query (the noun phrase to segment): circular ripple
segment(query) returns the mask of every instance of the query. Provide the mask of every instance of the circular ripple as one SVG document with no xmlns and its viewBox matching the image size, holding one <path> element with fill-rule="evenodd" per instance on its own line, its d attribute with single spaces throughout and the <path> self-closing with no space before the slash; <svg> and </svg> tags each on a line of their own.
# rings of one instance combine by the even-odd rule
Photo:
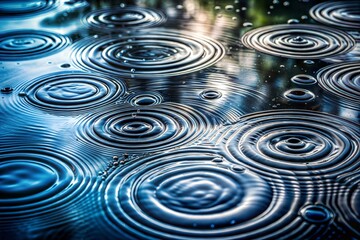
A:
<svg viewBox="0 0 360 240">
<path fill-rule="evenodd" d="M 289 90 L 284 93 L 284 97 L 289 101 L 294 102 L 309 102 L 315 99 L 315 95 L 310 91 L 305 89 L 298 88 L 294 88 Z"/>
<path fill-rule="evenodd" d="M 133 106 L 150 106 L 157 105 L 163 102 L 163 98 L 161 94 L 157 92 L 142 92 L 140 93 L 136 93 L 132 94 L 126 98 L 126 102 L 130 103 Z"/>
<path fill-rule="evenodd" d="M 358 1 L 330 1 L 328 2 L 321 3 L 314 6 L 310 9 L 310 14 L 312 18 L 321 23 L 338 27 L 353 29 L 360 29 L 360 6 Z"/>
<path fill-rule="evenodd" d="M 16 31 L 12 31 L 6 32 L 0 34 L 0 60 L 5 61 L 17 61 L 40 58 L 44 57 L 48 55 L 53 54 L 63 49 L 70 44 L 70 39 L 65 36 L 58 34 L 49 32 L 34 30 L 20 30 Z"/>
<path fill-rule="evenodd" d="M 163 13 L 158 10 L 138 7 L 127 7 L 123 8 L 119 8 L 105 9 L 95 11 L 88 14 L 85 18 L 85 23 L 91 27 L 97 30 L 116 31 L 122 31 L 126 28 L 145 28 L 155 26 L 160 24 L 166 21 L 166 17 Z"/>
<path fill-rule="evenodd" d="M 299 59 L 318 59 L 346 53 L 350 51 L 355 45 L 355 40 L 345 32 L 327 27 L 307 24 L 298 24 L 296 25 L 277 25 L 267 26 L 255 29 L 248 32 L 242 37 L 242 41 L 245 46 L 267 54 L 276 56 Z"/>
<path fill-rule="evenodd" d="M 357 167 L 360 154 L 360 129 L 358 125 L 335 116 L 310 111 L 296 110 L 281 110 L 277 111 L 268 111 L 251 114 L 243 117 L 240 125 L 230 126 L 228 139 L 226 146 L 232 156 L 236 159 L 258 171 L 276 176 L 293 175 L 295 171 L 297 176 L 304 176 L 311 175 L 311 172 L 315 171 L 317 175 L 323 175 L 329 178 L 333 178 L 343 172 L 348 171 Z"/>
<path fill-rule="evenodd" d="M 221 98 L 222 94 L 220 91 L 209 89 L 205 90 L 200 94 L 200 95 L 202 99 L 210 100 L 214 100 L 220 98 Z"/>
<path fill-rule="evenodd" d="M 126 87 L 122 81 L 101 75 L 76 72 L 62 72 L 48 75 L 36 79 L 34 84 L 30 85 L 27 89 L 27 100 L 34 105 L 45 109 L 54 110 L 59 110 L 74 111 L 88 109 L 106 105 L 114 101 L 125 93 Z"/>
<path fill-rule="evenodd" d="M 352 173 L 356 176 L 340 188 L 338 196 L 337 194 L 337 199 L 336 206 L 338 207 L 338 211 L 341 217 L 345 222 L 346 226 L 353 231 L 359 238 L 360 234 L 360 195 L 360 178 L 357 170 Z"/>
<path fill-rule="evenodd" d="M 195 141 L 200 138 L 213 128 L 211 125 L 215 125 L 211 119 L 189 107 L 183 105 L 172 103 L 166 103 L 154 106 L 149 106 L 142 108 L 126 107 L 107 110 L 107 111 L 84 118 L 79 129 L 79 137 L 88 142 L 94 143 L 100 146 L 106 146 L 133 152 L 139 152 L 158 151 L 181 146 Z"/>
<path fill-rule="evenodd" d="M 164 76 L 171 76 L 184 74 L 197 71 L 210 66 L 219 61 L 224 55 L 224 47 L 216 41 L 206 37 L 181 34 L 175 32 L 166 31 L 162 32 L 140 32 L 136 35 L 131 36 L 115 37 L 90 38 L 82 40 L 74 45 L 73 59 L 75 64 L 82 68 L 100 72 L 104 72 L 115 75 L 128 76 L 134 76 L 144 78 L 154 78 Z"/>
<path fill-rule="evenodd" d="M 79 196 L 83 194 L 88 187 L 87 185 L 89 172 L 87 168 L 79 164 L 70 156 L 63 152 L 59 152 L 53 148 L 38 147 L 34 148 L 26 147 L 3 147 L 0 151 L 1 156 L 0 165 L 0 215 L 2 220 L 40 214 L 45 214 L 59 207 L 66 205 Z"/>
<path fill-rule="evenodd" d="M 0 16 L 4 16 L 8 17 L 9 16 L 26 15 L 38 13 L 45 12 L 54 8 L 57 4 L 56 5 L 56 0 L 28 0 L 26 1 L 22 0 L 18 1 L 8 0 L 2 0 L 0 3 Z"/>
<path fill-rule="evenodd" d="M 353 62 L 349 63 L 334 64 L 329 66 L 322 69 L 318 72 L 317 77 L 319 84 L 324 90 L 342 99 L 342 100 L 346 99 L 349 104 L 359 108 L 360 104 L 360 62 Z"/>
<path fill-rule="evenodd" d="M 268 237 L 279 238 L 290 238 L 301 235 L 308 238 L 313 235 L 320 236 L 319 230 L 314 231 L 307 222 L 299 217 L 298 213 L 305 202 L 294 195 L 292 191 L 283 185 L 276 187 L 253 173 L 238 165 L 232 165 L 225 157 L 203 150 L 188 149 L 180 151 L 170 152 L 152 156 L 132 162 L 110 176 L 101 189 L 101 209 L 105 209 L 104 215 L 105 221 L 101 222 L 108 233 L 118 237 L 141 239 L 147 238 L 166 239 L 217 239 L 221 238 L 230 239 L 252 239 Z"/>
<path fill-rule="evenodd" d="M 298 74 L 300 75 L 296 75 L 291 78 L 291 81 L 294 83 L 301 85 L 312 85 L 317 83 L 317 80 L 313 77 L 309 75 L 303 74 Z"/>
</svg>

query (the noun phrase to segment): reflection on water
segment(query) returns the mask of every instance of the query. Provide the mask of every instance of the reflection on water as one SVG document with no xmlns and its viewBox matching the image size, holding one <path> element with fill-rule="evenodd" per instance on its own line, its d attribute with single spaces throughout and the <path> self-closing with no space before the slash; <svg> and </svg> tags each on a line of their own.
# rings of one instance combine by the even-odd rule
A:
<svg viewBox="0 0 360 240">
<path fill-rule="evenodd" d="M 0 239 L 7 239 L 321 239 L 360 239 L 360 190 L 359 186 L 360 134 L 359 7 L 357 1 L 275 1 L 234 0 L 216 1 L 194 0 L 113 0 L 109 1 L 91 0 L 6 0 L 0 2 L 0 174 Z"/>
</svg>

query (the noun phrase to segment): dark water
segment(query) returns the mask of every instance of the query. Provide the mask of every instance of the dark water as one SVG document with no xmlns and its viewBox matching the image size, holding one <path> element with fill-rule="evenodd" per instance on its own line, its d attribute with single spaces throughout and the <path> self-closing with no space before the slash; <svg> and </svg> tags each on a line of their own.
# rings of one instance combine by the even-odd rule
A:
<svg viewBox="0 0 360 240">
<path fill-rule="evenodd" d="M 0 239 L 360 239 L 360 44 L 360 9 L 358 1 L 246 1 L 242 0 L 220 1 L 187 0 L 155 1 L 146 0 L 130 1 L 37 0 L 19 1 L 2 0 L 0 6 Z"/>
</svg>

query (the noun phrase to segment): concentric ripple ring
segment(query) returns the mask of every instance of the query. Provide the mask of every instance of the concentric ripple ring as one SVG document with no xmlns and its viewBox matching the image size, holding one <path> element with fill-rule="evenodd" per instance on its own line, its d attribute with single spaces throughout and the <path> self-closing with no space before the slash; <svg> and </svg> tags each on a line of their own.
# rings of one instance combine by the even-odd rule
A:
<svg viewBox="0 0 360 240">
<path fill-rule="evenodd" d="M 18 61 L 41 58 L 55 53 L 60 51 L 69 45 L 71 41 L 69 38 L 60 34 L 43 31 L 33 30 L 17 30 L 15 31 L 11 31 L 0 33 L 0 60 L 5 61 Z"/>
<path fill-rule="evenodd" d="M 74 45 L 72 57 L 75 65 L 81 68 L 93 71 L 129 77 L 134 76 L 138 78 L 150 78 L 180 75 L 195 72 L 212 65 L 219 61 L 224 55 L 225 51 L 224 47 L 218 42 L 212 39 L 201 36 L 195 36 L 187 34 L 181 34 L 170 31 L 155 31 L 149 32 L 143 31 L 131 36 L 122 36 L 120 37 L 108 36 L 97 38 L 88 38 L 80 41 Z"/>
<path fill-rule="evenodd" d="M 272 197 L 272 189 L 264 180 L 240 167 L 231 165 L 226 159 L 221 160 L 220 156 L 206 152 L 186 151 L 163 154 L 141 160 L 129 165 L 112 175 L 109 180 L 102 188 L 102 206 L 106 211 L 107 227 L 111 226 L 116 232 L 120 230 L 133 237 L 138 238 L 147 237 L 181 239 L 189 238 L 229 236 L 246 232 L 246 223 L 250 220 L 255 220 L 254 224 L 261 225 L 263 218 L 257 218 L 271 209 Z"/>
<path fill-rule="evenodd" d="M 327 178 L 334 178 L 344 172 L 350 172 L 359 167 L 360 147 L 360 128 L 357 124 L 335 116 L 311 111 L 299 110 L 280 110 L 276 111 L 269 111 L 259 112 L 244 116 L 238 125 L 230 127 L 229 134 L 226 138 L 226 148 L 233 157 L 237 160 L 256 171 L 266 174 L 273 174 L 279 176 L 292 176 L 295 172 L 298 177 L 309 175 L 313 171 L 318 175 L 323 175 Z"/>
<path fill-rule="evenodd" d="M 184 105 L 173 103 L 164 103 L 159 105 L 140 107 L 128 107 L 112 108 L 98 114 L 88 116 L 80 121 L 80 127 L 77 127 L 79 138 L 87 142 L 95 144 L 104 147 L 108 147 L 125 150 L 131 152 L 150 152 L 159 151 L 186 145 L 199 139 L 213 129 L 216 123 L 207 116 L 190 107 Z"/>
<path fill-rule="evenodd" d="M 11 0 L 2 0 L 0 3 L 0 16 L 10 17 L 13 16 L 20 16 L 31 15 L 41 13 L 48 11 L 52 9 L 57 5 L 57 1 L 55 0 L 32 0 L 28 1 L 20 0 L 15 1 Z"/>
<path fill-rule="evenodd" d="M 248 32 L 242 37 L 242 43 L 247 47 L 271 55 L 289 58 L 300 59 L 318 59 L 343 54 L 349 52 L 355 47 L 356 41 L 349 35 L 343 31 L 322 26 L 307 24 L 303 24 L 289 25 L 282 24 L 276 25 L 267 26 L 255 29 Z"/>
<path fill-rule="evenodd" d="M 40 78 L 34 80 L 34 83 L 27 88 L 27 100 L 32 104 L 41 108 L 52 110 L 58 110 L 75 111 L 93 108 L 110 104 L 123 95 L 126 91 L 125 83 L 120 80 L 106 76 L 97 74 L 91 74 L 80 72 L 60 72 L 40 77 Z"/>
<path fill-rule="evenodd" d="M 320 87 L 324 89 L 324 91 L 328 92 L 342 99 L 346 99 L 349 104 L 356 106 L 359 108 L 360 104 L 360 62 L 350 62 L 348 63 L 343 63 L 330 65 L 322 69 L 318 72 L 317 77 Z"/>
<path fill-rule="evenodd" d="M 53 148 L 37 146 L 33 147 L 3 147 L 0 151 L 1 156 L 0 167 L 0 212 L 1 220 L 20 218 L 47 213 L 68 204 L 83 194 L 88 188 L 89 178 L 91 175 L 88 168 L 79 163 L 76 158 L 63 152 L 59 152 Z"/>
<path fill-rule="evenodd" d="M 352 29 L 360 29 L 360 6 L 358 1 L 329 1 L 327 2 L 321 3 L 314 6 L 310 9 L 310 16 L 317 21 L 324 24 L 329 25 L 336 27 Z"/>
<path fill-rule="evenodd" d="M 119 8 L 103 9 L 91 12 L 86 15 L 84 22 L 92 28 L 102 31 L 124 31 L 124 29 L 133 28 L 146 28 L 155 26 L 160 24 L 167 20 L 165 14 L 160 11 L 153 9 L 138 7 L 126 7 L 124 8 Z"/>
</svg>

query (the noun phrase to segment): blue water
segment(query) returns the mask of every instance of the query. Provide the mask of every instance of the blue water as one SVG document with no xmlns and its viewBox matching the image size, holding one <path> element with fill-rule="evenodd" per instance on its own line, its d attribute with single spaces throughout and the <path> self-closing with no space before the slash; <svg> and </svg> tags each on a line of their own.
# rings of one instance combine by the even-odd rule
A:
<svg viewBox="0 0 360 240">
<path fill-rule="evenodd" d="M 359 52 L 360 30 L 360 9 L 357 1 L 257 1 L 249 0 L 209 1 L 193 0 L 147 1 L 44 0 L 14 1 L 6 0 L 0 2 L 0 239 L 287 239 L 360 239 L 360 57 Z"/>
</svg>

